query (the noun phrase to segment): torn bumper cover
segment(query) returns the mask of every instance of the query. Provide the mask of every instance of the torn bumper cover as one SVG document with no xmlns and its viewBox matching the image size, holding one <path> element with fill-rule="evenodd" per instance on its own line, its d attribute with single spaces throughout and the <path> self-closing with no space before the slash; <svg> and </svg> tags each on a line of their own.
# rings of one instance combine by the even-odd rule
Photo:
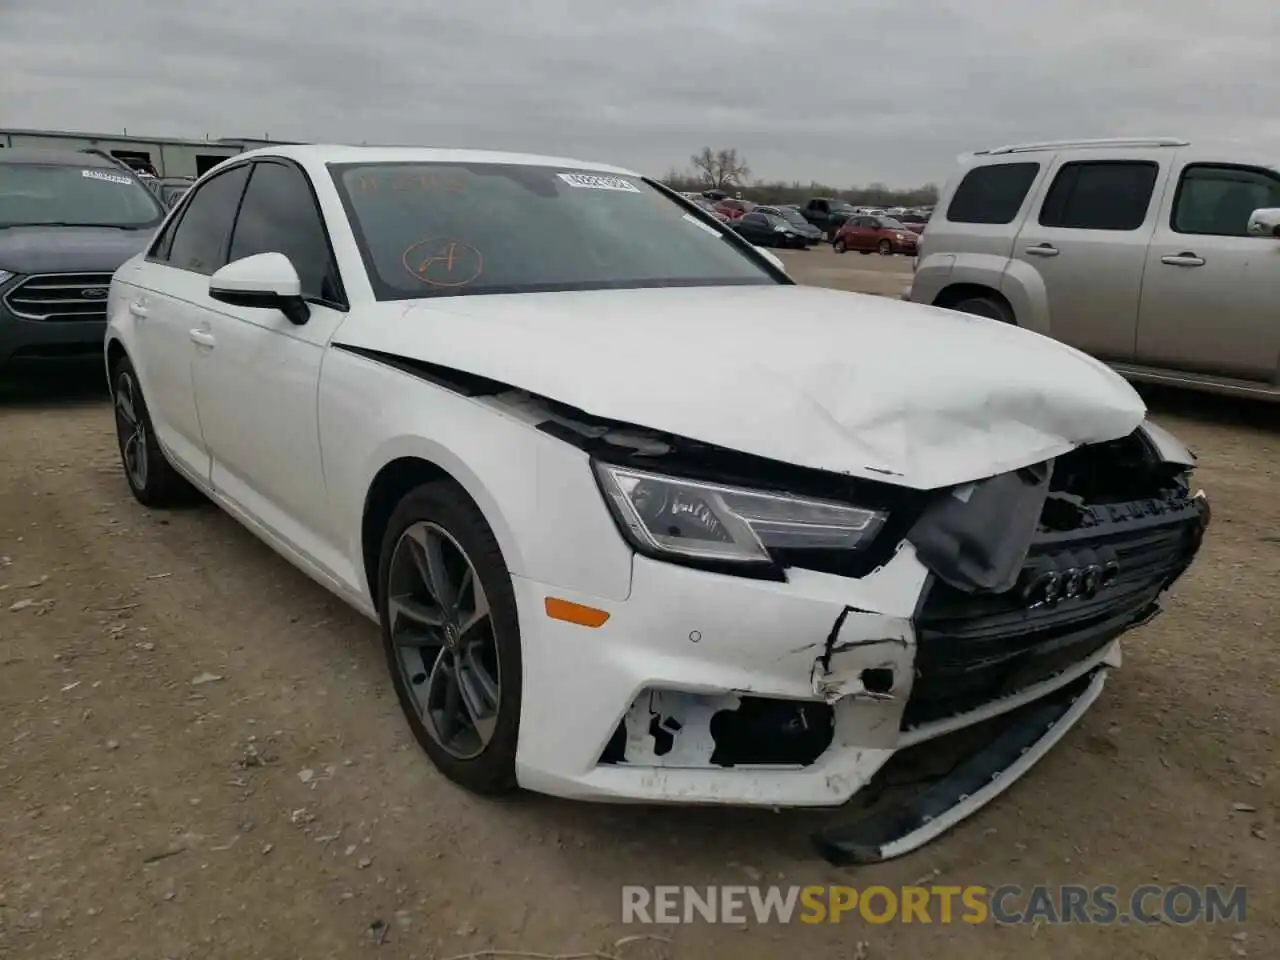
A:
<svg viewBox="0 0 1280 960">
<path fill-rule="evenodd" d="M 1100 691 L 1108 669 L 1119 665 L 1118 636 L 1156 615 L 1161 594 L 1187 569 L 1200 547 L 1209 516 L 1207 501 L 1173 476 L 1138 479 L 1134 488 L 1099 496 L 1098 461 L 1060 461 L 939 493 L 885 563 L 860 578 L 791 566 L 782 580 L 736 577 L 635 556 L 630 600 L 614 606 L 608 623 L 591 632 L 535 616 L 549 586 L 515 577 L 526 658 L 517 772 L 523 786 L 548 793 L 600 800 L 787 806 L 840 806 L 874 781 L 894 755 L 987 722 L 997 727 L 983 749 L 894 811 L 824 835 L 818 845 L 831 859 L 867 861 L 900 855 L 930 840 L 1005 789 L 1072 726 Z"/>
</svg>

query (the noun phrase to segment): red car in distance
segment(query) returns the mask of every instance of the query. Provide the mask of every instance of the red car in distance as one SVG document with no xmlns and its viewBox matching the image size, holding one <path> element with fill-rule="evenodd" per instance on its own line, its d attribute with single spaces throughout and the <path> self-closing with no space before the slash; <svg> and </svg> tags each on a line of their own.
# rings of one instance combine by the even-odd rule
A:
<svg viewBox="0 0 1280 960">
<path fill-rule="evenodd" d="M 732 220 L 739 219 L 756 206 L 752 202 L 733 198 L 727 198 L 715 203 L 715 209 L 722 214 Z"/>
<path fill-rule="evenodd" d="M 857 251 L 865 255 L 876 252 L 886 256 L 897 254 L 916 256 L 918 249 L 918 235 L 901 222 L 892 217 L 858 215 L 848 219 L 833 238 L 833 247 L 836 252 Z"/>
</svg>

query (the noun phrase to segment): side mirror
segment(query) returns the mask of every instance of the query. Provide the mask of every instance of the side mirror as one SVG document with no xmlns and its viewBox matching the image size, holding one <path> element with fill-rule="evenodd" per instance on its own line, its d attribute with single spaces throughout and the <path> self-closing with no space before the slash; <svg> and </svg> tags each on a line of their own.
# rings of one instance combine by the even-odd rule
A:
<svg viewBox="0 0 1280 960">
<path fill-rule="evenodd" d="M 766 248 L 755 246 L 754 248 L 757 253 L 768 261 L 782 273 L 787 274 L 786 266 L 782 260 L 773 252 Z"/>
<path fill-rule="evenodd" d="M 1280 208 L 1262 208 L 1253 211 L 1249 219 L 1247 231 L 1249 235 L 1256 236 L 1280 238 Z"/>
<path fill-rule="evenodd" d="M 309 307 L 302 297 L 300 279 L 288 257 L 278 252 L 270 252 L 246 257 L 227 264 L 214 273 L 210 279 L 209 294 L 211 298 L 230 305 L 250 308 L 279 310 L 295 325 L 305 324 L 310 316 Z"/>
</svg>

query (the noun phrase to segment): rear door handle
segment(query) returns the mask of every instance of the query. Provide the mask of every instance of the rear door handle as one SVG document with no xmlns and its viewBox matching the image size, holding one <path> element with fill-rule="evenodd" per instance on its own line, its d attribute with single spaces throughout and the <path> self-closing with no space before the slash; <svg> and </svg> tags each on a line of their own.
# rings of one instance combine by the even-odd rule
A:
<svg viewBox="0 0 1280 960">
<path fill-rule="evenodd" d="M 214 336 L 207 330 L 197 328 L 189 331 L 191 340 L 195 343 L 199 345 L 212 348 L 216 343 Z"/>
<path fill-rule="evenodd" d="M 1162 264 L 1184 267 L 1197 267 L 1205 264 L 1205 259 L 1196 255 L 1192 252 L 1184 252 L 1177 255 L 1169 255 L 1161 258 Z"/>
<path fill-rule="evenodd" d="M 141 302 L 134 302 L 129 304 L 129 311 L 131 315 L 142 320 L 148 316 L 148 312 L 145 306 L 143 306 Z"/>
<path fill-rule="evenodd" d="M 1059 255 L 1060 250 L 1048 243 L 1042 243 L 1038 245 L 1027 247 L 1024 252 L 1029 255 L 1047 257 L 1053 257 Z"/>
</svg>

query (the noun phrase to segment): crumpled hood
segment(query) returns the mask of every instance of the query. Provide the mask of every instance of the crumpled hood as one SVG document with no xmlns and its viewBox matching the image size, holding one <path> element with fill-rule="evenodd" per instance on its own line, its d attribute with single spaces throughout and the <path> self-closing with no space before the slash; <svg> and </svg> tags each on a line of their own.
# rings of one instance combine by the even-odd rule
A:
<svg viewBox="0 0 1280 960">
<path fill-rule="evenodd" d="M 128 230 L 111 228 L 40 226 L 14 226 L 0 229 L 0 270 L 21 274 L 78 272 L 113 272 L 130 257 L 145 248 L 154 234 L 154 228 Z"/>
<path fill-rule="evenodd" d="M 453 297 L 355 315 L 339 329 L 335 342 L 404 356 L 502 381 L 592 414 L 802 466 L 927 489 L 980 479 L 1062 454 L 1080 444 L 1114 439 L 1131 433 L 1144 420 L 1145 406 L 1135 391 L 1104 364 L 1048 338 L 994 321 L 889 299 L 806 286 L 686 288 Z"/>
</svg>

